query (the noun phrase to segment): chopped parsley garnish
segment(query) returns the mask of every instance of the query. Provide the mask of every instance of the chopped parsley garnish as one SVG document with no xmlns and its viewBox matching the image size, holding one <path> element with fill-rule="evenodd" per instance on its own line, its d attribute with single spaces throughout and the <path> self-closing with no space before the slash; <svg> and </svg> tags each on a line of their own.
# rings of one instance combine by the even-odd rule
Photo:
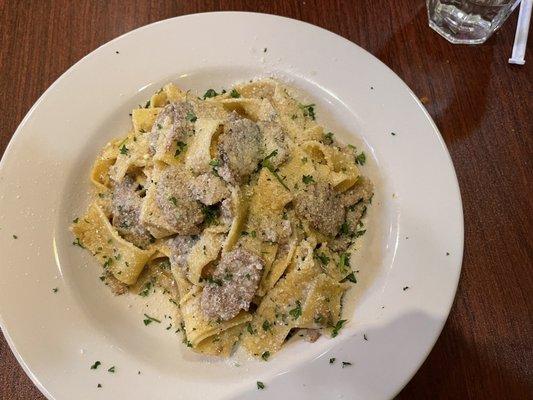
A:
<svg viewBox="0 0 533 400">
<path fill-rule="evenodd" d="M 342 368 L 343 368 L 347 366 L 351 366 L 352 364 L 351 362 L 347 362 L 343 361 L 342 364 Z"/>
<path fill-rule="evenodd" d="M 298 319 L 302 314 L 302 310 L 300 301 L 298 299 L 296 302 L 296 307 L 292 309 L 289 311 L 289 315 L 291 315 L 293 319 L 294 320 Z"/>
<path fill-rule="evenodd" d="M 115 366 L 111 366 L 113 367 L 110 367 L 107 371 L 111 373 L 115 373 Z"/>
<path fill-rule="evenodd" d="M 315 258 L 316 258 L 320 261 L 322 265 L 326 265 L 329 263 L 330 259 L 330 258 L 323 253 L 320 252 L 315 250 L 314 254 Z"/>
<path fill-rule="evenodd" d="M 98 383 L 97 386 L 97 388 L 102 388 L 102 384 Z"/>
<path fill-rule="evenodd" d="M 14 234 L 12 235 L 13 239 L 18 239 L 18 236 Z M 75 244 L 77 243 L 72 243 Z M 79 242 L 79 239 L 78 240 Z"/>
<path fill-rule="evenodd" d="M 203 96 L 203 99 L 210 98 L 217 96 L 219 94 L 213 89 L 208 89 Z"/>
<path fill-rule="evenodd" d="M 261 390 L 263 390 L 265 387 L 264 383 L 260 381 L 257 381 L 256 384 L 257 384 L 257 388 Z"/>
<path fill-rule="evenodd" d="M 316 183 L 312 175 L 303 175 L 302 178 L 302 182 L 306 184 Z"/>
<path fill-rule="evenodd" d="M 348 235 L 350 233 L 349 226 L 348 222 L 347 221 L 343 222 L 343 223 L 340 228 L 340 233 L 343 235 Z"/>
<path fill-rule="evenodd" d="M 222 280 L 216 278 L 208 277 L 206 278 L 204 278 L 202 279 L 208 283 L 213 284 L 219 285 L 217 286 L 222 286 Z"/>
<path fill-rule="evenodd" d="M 409 289 L 409 286 L 405 286 L 404 288 L 403 286 L 403 291 L 405 291 Z"/>
<path fill-rule="evenodd" d="M 232 89 L 231 93 L 230 91 L 230 96 L 233 98 L 240 98 L 241 96 L 239 92 L 235 89 Z"/>
<path fill-rule="evenodd" d="M 217 167 L 220 166 L 220 161 L 217 159 L 212 159 L 211 161 L 210 159 L 209 165 L 213 167 Z"/>
<path fill-rule="evenodd" d="M 152 101 L 148 100 L 145 105 L 144 108 L 149 108 L 151 103 L 151 102 Z"/>
<path fill-rule="evenodd" d="M 368 339 L 366 335 L 367 334 L 363 334 L 363 339 L 366 341 L 368 341 Z"/>
<path fill-rule="evenodd" d="M 257 235 L 255 230 L 254 230 L 249 233 L 252 238 L 256 238 Z"/>
<path fill-rule="evenodd" d="M 324 142 L 329 145 L 331 145 L 333 143 L 333 139 L 334 135 L 332 132 L 327 132 L 329 133 L 324 134 Z"/>
<path fill-rule="evenodd" d="M 90 368 L 90 369 L 95 370 L 101 365 L 101 362 L 100 361 L 96 361 Z"/>
<path fill-rule="evenodd" d="M 350 256 L 350 254 L 345 252 L 340 255 L 339 263 L 339 267 L 343 270 L 349 268 Z"/>
<path fill-rule="evenodd" d="M 268 351 L 266 351 L 262 353 L 261 358 L 265 361 L 267 361 L 270 356 L 270 352 Z"/>
<path fill-rule="evenodd" d="M 151 280 L 148 280 L 144 285 L 142 289 L 138 294 L 139 294 L 139 296 L 145 297 L 149 295 L 153 284 Z"/>
<path fill-rule="evenodd" d="M 249 333 L 250 334 L 252 335 L 256 333 L 253 329 L 253 328 L 250 322 L 248 322 L 246 328 Z"/>
<path fill-rule="evenodd" d="M 194 112 L 190 111 L 189 111 L 186 116 L 186 120 L 191 122 L 195 122 L 197 119 L 197 117 Z"/>
<path fill-rule="evenodd" d="M 264 320 L 263 324 L 262 325 L 263 330 L 265 331 L 269 331 L 271 329 L 271 325 L 269 321 L 268 320 Z"/>
<path fill-rule="evenodd" d="M 59 289 L 57 287 L 52 289 L 53 293 L 57 293 Z"/>
<path fill-rule="evenodd" d="M 125 145 L 124 143 L 120 148 L 119 151 L 120 149 L 120 154 L 125 155 L 127 155 L 129 150 Z"/>
<path fill-rule="evenodd" d="M 304 116 L 308 116 L 309 117 L 313 120 L 316 118 L 314 109 L 315 105 L 316 104 L 312 104 L 306 105 L 301 104 L 298 106 L 302 109 L 303 113 Z"/>
<path fill-rule="evenodd" d="M 365 164 L 366 160 L 366 156 L 364 152 L 361 152 L 360 154 L 355 157 L 355 163 L 362 166 L 363 165 Z"/>
<path fill-rule="evenodd" d="M 357 238 L 365 234 L 366 232 L 366 230 L 359 230 L 355 232 L 354 232 L 352 236 L 355 238 Z"/>
<path fill-rule="evenodd" d="M 349 281 L 353 283 L 357 283 L 357 280 L 354 273 L 355 272 L 351 272 L 350 274 L 345 277 L 343 281 Z"/>
<path fill-rule="evenodd" d="M 176 150 L 174 156 L 174 157 L 178 157 L 184 150 L 187 146 L 187 144 L 181 141 L 178 141 L 176 145 Z"/>
<path fill-rule="evenodd" d="M 335 362 L 336 358 L 330 358 L 329 361 L 330 364 L 333 364 Z"/>
<path fill-rule="evenodd" d="M 219 208 L 215 205 L 207 206 L 203 205 L 202 210 L 204 216 L 204 220 L 207 225 L 211 225 L 212 223 L 216 221 L 219 216 L 220 212 Z"/>
<path fill-rule="evenodd" d="M 76 240 L 72 242 L 73 245 L 78 246 L 82 248 L 85 248 L 82 243 L 81 243 L 79 238 L 76 238 Z M 15 235 L 12 236 L 16 239 L 17 239 L 17 236 Z"/>
<path fill-rule="evenodd" d="M 336 337 L 341 329 L 342 329 L 347 320 L 339 320 L 333 328 L 332 333 L 332 338 Z"/>
<path fill-rule="evenodd" d="M 161 323 L 162 322 L 158 319 L 152 317 L 146 314 L 143 315 L 146 317 L 143 321 L 144 325 L 146 326 L 153 322 Z"/>
<path fill-rule="evenodd" d="M 278 174 L 276 170 L 272 164 L 271 165 L 270 159 L 274 157 L 278 154 L 278 150 L 274 150 L 274 151 L 270 153 L 267 157 L 265 157 L 261 163 L 261 165 L 269 170 L 274 176 L 282 185 L 285 189 L 289 190 L 289 189 Z"/>
<path fill-rule="evenodd" d="M 177 206 L 177 201 L 176 197 L 172 196 L 167 199 L 175 206 Z"/>
<path fill-rule="evenodd" d="M 394 136 L 397 134 L 395 132 L 391 132 L 391 135 Z"/>
<path fill-rule="evenodd" d="M 264 54 L 265 53 L 267 52 L 267 48 L 265 47 L 263 50 Z"/>
<path fill-rule="evenodd" d="M 80 218 L 76 218 L 72 221 L 74 223 L 78 223 L 79 219 Z"/>
</svg>

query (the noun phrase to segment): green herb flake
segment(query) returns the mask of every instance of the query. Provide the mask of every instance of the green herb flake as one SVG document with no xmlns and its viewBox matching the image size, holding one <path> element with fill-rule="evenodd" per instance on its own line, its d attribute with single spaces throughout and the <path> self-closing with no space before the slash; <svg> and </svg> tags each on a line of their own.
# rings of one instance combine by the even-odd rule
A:
<svg viewBox="0 0 533 400">
<path fill-rule="evenodd" d="M 212 159 L 211 161 L 210 159 L 209 165 L 213 167 L 219 167 L 220 165 L 220 161 L 217 159 Z"/>
<path fill-rule="evenodd" d="M 289 315 L 291 315 L 293 319 L 294 320 L 298 319 L 302 314 L 302 310 L 300 301 L 298 299 L 296 302 L 296 307 L 292 309 L 289 311 Z"/>
<path fill-rule="evenodd" d="M 162 322 L 160 320 L 150 316 L 146 314 L 143 315 L 146 317 L 143 321 L 144 325 L 146 326 L 153 322 L 160 323 Z"/>
<path fill-rule="evenodd" d="M 324 134 L 324 141 L 326 144 L 331 145 L 333 143 L 334 135 L 332 132 L 326 132 L 328 133 Z"/>
<path fill-rule="evenodd" d="M 100 361 L 96 361 L 93 365 L 91 365 L 90 369 L 92 370 L 96 370 L 101 364 L 101 362 Z"/>
<path fill-rule="evenodd" d="M 186 120 L 193 123 L 197 120 L 197 117 L 194 112 L 190 111 L 189 111 L 186 116 Z"/>
<path fill-rule="evenodd" d="M 98 383 L 97 386 L 97 388 L 102 388 L 102 384 Z"/>
<path fill-rule="evenodd" d="M 363 165 L 365 164 L 366 160 L 366 156 L 364 152 L 361 152 L 360 154 L 355 157 L 355 163 L 362 166 Z"/>
<path fill-rule="evenodd" d="M 246 328 L 249 334 L 253 335 L 257 332 L 254 331 L 252 326 L 250 322 L 248 322 Z"/>
<path fill-rule="evenodd" d="M 233 98 L 240 98 L 241 96 L 239 92 L 235 89 L 232 89 L 231 93 L 230 91 L 230 96 Z"/>
<path fill-rule="evenodd" d="M 147 297 L 149 294 L 153 284 L 151 280 L 150 280 L 146 282 L 145 283 L 142 289 L 138 294 L 142 297 Z"/>
<path fill-rule="evenodd" d="M 320 252 L 315 250 L 314 255 L 321 263 L 321 264 L 325 266 L 329 263 L 330 259 L 330 258 L 323 253 Z"/>
<path fill-rule="evenodd" d="M 202 212 L 204 216 L 204 221 L 206 225 L 210 225 L 216 221 L 218 219 L 220 212 L 219 208 L 215 205 L 207 206 L 203 205 L 202 208 Z"/>
<path fill-rule="evenodd" d="M 257 389 L 261 390 L 265 389 L 265 386 L 263 382 L 259 381 L 256 382 L 257 386 Z"/>
<path fill-rule="evenodd" d="M 129 150 L 125 145 L 124 143 L 120 148 L 119 151 L 120 149 L 120 154 L 125 155 L 127 155 L 129 151 Z"/>
<path fill-rule="evenodd" d="M 178 157 L 185 149 L 187 146 L 187 144 L 181 141 L 178 141 L 176 145 L 176 150 L 174 156 L 174 157 Z"/>
<path fill-rule="evenodd" d="M 178 205 L 176 197 L 172 196 L 168 198 L 168 199 L 173 205 L 177 207 L 177 203 Z"/>
<path fill-rule="evenodd" d="M 352 364 L 351 362 L 347 362 L 343 361 L 342 364 L 342 368 L 344 368 L 348 366 L 351 366 Z"/>
<path fill-rule="evenodd" d="M 151 103 L 151 102 L 149 99 L 145 104 L 144 108 L 149 108 Z"/>
<path fill-rule="evenodd" d="M 314 108 L 316 104 L 312 104 L 306 105 L 301 104 L 298 106 L 302 109 L 303 113 L 304 116 L 309 117 L 313 120 L 315 120 L 316 117 Z"/>
<path fill-rule="evenodd" d="M 18 236 L 14 234 L 12 235 L 13 239 L 18 239 Z"/>
<path fill-rule="evenodd" d="M 57 293 L 59 289 L 57 287 L 52 289 L 53 293 Z"/>
<path fill-rule="evenodd" d="M 267 361 L 270 356 L 270 352 L 268 351 L 266 351 L 262 353 L 261 358 L 265 361 Z"/>
<path fill-rule="evenodd" d="M 270 159 L 274 157 L 278 154 L 278 150 L 274 150 L 266 157 L 265 157 L 261 163 L 263 167 L 268 169 L 280 183 L 285 189 L 289 190 L 289 189 L 283 181 L 284 180 L 280 177 L 275 168 L 270 161 Z"/>
<path fill-rule="evenodd" d="M 207 98 L 212 98 L 218 95 L 218 93 L 213 89 L 208 89 L 203 96 L 204 101 Z"/>
<path fill-rule="evenodd" d="M 115 373 L 115 366 L 111 366 L 113 367 L 110 367 L 107 371 L 111 373 Z"/>
<path fill-rule="evenodd" d="M 337 336 L 338 336 L 339 332 L 343 327 L 347 320 L 339 320 L 333 328 L 331 337 L 333 338 Z"/>
<path fill-rule="evenodd" d="M 268 320 L 264 320 L 263 324 L 262 325 L 263 330 L 265 331 L 269 331 L 271 329 L 271 325 L 269 321 Z"/>
<path fill-rule="evenodd" d="M 343 281 L 349 281 L 353 283 L 357 283 L 357 280 L 355 276 L 354 272 L 351 272 L 350 274 L 345 277 Z"/>
<path fill-rule="evenodd" d="M 85 248 L 82 243 L 81 243 L 79 238 L 76 238 L 76 240 L 72 242 L 73 245 L 78 246 L 81 248 Z M 16 239 L 17 239 L 17 236 L 15 235 L 12 236 Z"/>
<path fill-rule="evenodd" d="M 341 270 L 344 270 L 349 268 L 350 256 L 350 254 L 345 252 L 343 252 L 340 256 L 339 262 L 339 266 Z"/>
<path fill-rule="evenodd" d="M 368 341 L 368 339 L 366 335 L 367 334 L 363 334 L 363 339 L 366 341 Z"/>
<path fill-rule="evenodd" d="M 335 362 L 336 358 L 330 358 L 329 360 L 329 364 L 333 364 Z"/>
<path fill-rule="evenodd" d="M 315 183 L 315 181 L 312 175 L 303 175 L 302 178 L 302 182 L 308 185 L 308 184 Z"/>
<path fill-rule="evenodd" d="M 76 224 L 77 222 L 78 224 L 79 219 L 80 218 L 75 218 L 72 222 Z"/>
</svg>

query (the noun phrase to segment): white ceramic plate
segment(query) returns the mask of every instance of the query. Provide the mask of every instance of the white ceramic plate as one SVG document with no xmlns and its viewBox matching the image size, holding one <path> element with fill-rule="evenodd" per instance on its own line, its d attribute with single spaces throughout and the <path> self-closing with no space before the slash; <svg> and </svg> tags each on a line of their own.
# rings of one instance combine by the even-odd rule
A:
<svg viewBox="0 0 533 400">
<path fill-rule="evenodd" d="M 106 44 L 73 66 L 47 90 L 20 124 L 0 163 L 0 324 L 13 351 L 32 380 L 49 399 L 127 398 L 132 399 L 251 399 L 255 398 L 332 399 L 384 399 L 393 397 L 416 372 L 437 339 L 452 304 L 460 272 L 463 248 L 463 221 L 459 189 L 451 160 L 437 128 L 410 89 L 380 61 L 349 41 L 317 27 L 281 17 L 248 13 L 207 13 L 174 18 L 138 29 Z M 168 80 L 201 93 L 208 88 L 220 89 L 238 81 L 272 74 L 301 89 L 304 98 L 317 104 L 318 119 L 343 140 L 364 148 L 369 162 L 362 170 L 376 182 L 376 194 L 370 212 L 366 244 L 354 262 L 360 281 L 346 299 L 345 316 L 351 321 L 336 339 L 322 338 L 314 344 L 294 340 L 268 362 L 249 360 L 239 354 L 229 361 L 207 360 L 188 351 L 164 325 L 143 326 L 142 305 L 134 296 L 113 297 L 99 279 L 99 267 L 86 253 L 73 245 L 67 225 L 86 207 L 89 169 L 97 153 L 108 140 L 124 133 L 130 124 L 128 113 Z M 266 390 L 256 390 L 257 380 L 265 382 Z M 97 359 L 103 363 L 98 370 L 89 369 Z M 353 363 L 342 369 L 341 361 Z M 106 372 L 114 364 L 116 373 Z"/>
</svg>

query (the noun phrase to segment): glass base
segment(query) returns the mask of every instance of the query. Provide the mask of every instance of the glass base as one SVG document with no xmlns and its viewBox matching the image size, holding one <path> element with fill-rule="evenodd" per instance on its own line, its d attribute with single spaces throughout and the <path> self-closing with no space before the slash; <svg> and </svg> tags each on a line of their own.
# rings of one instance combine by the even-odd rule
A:
<svg viewBox="0 0 533 400">
<path fill-rule="evenodd" d="M 480 37 L 460 36 L 462 37 L 457 36 L 457 33 L 450 30 L 445 27 L 440 26 L 430 20 L 429 22 L 429 26 L 448 41 L 454 44 L 472 44 L 470 45 L 480 44 L 484 43 L 491 35 L 485 35 Z"/>
</svg>

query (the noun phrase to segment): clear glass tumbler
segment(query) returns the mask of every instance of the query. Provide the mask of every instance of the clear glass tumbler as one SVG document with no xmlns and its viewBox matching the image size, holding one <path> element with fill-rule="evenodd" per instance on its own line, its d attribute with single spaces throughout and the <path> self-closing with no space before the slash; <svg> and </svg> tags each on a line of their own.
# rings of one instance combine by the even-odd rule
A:
<svg viewBox="0 0 533 400">
<path fill-rule="evenodd" d="M 520 0 L 426 0 L 429 22 L 430 27 L 436 31 L 450 42 L 464 44 L 477 44 L 485 42 L 505 21 L 515 8 L 520 2 Z"/>
</svg>

